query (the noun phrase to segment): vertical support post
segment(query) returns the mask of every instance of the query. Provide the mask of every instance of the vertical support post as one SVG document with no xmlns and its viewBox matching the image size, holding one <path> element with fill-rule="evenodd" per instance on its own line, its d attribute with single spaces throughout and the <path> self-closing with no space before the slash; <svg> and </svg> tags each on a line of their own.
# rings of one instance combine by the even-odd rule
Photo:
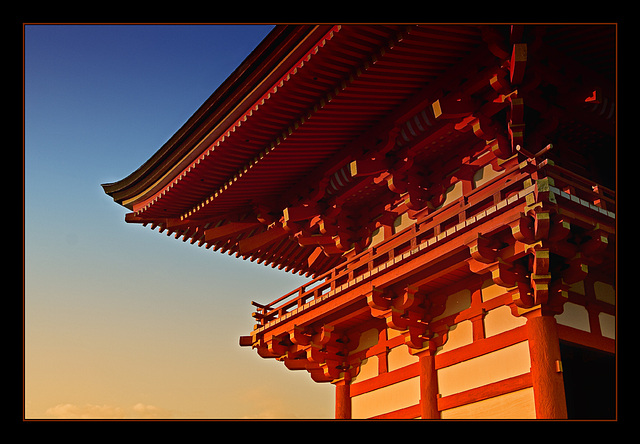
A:
<svg viewBox="0 0 640 444">
<path fill-rule="evenodd" d="M 336 391 L 335 406 L 335 419 L 351 419 L 351 407 L 350 384 L 349 378 L 342 378 L 334 383 Z"/>
<path fill-rule="evenodd" d="M 422 419 L 440 419 L 440 415 L 437 404 L 438 396 L 438 387 L 434 353 L 430 350 L 419 353 L 420 381 L 420 410 Z"/>
<path fill-rule="evenodd" d="M 539 312 L 528 316 L 526 325 L 531 362 L 531 373 L 533 384 L 536 415 L 537 419 L 567 419 L 567 412 L 563 376 L 561 370 L 561 359 L 556 320 L 553 316 L 539 314 Z"/>
</svg>

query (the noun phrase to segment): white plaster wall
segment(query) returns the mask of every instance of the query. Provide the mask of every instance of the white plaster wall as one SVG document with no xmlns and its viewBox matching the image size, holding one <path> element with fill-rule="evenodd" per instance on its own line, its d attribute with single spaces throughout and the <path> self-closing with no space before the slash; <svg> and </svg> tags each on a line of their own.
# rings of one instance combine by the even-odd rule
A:
<svg viewBox="0 0 640 444">
<path fill-rule="evenodd" d="M 406 366 L 415 363 L 419 361 L 418 357 L 409 353 L 407 346 L 401 345 L 390 350 L 387 355 L 387 364 L 389 372 Z"/>
<path fill-rule="evenodd" d="M 468 308 L 471 306 L 471 292 L 467 289 L 463 289 L 448 296 L 447 298 L 444 312 L 440 316 L 434 317 L 433 321 L 440 319 Z"/>
<path fill-rule="evenodd" d="M 449 328 L 447 340 L 444 345 L 438 348 L 437 353 L 444 353 L 469 344 L 473 343 L 473 329 L 471 320 L 466 320 L 453 325 Z"/>
<path fill-rule="evenodd" d="M 441 412 L 441 419 L 536 419 L 533 388 L 528 388 L 468 404 L 450 409 L 445 410 Z"/>
<path fill-rule="evenodd" d="M 526 373 L 530 372 L 530 360 L 528 342 L 525 341 L 437 370 L 439 393 L 443 397 Z"/>
<path fill-rule="evenodd" d="M 502 295 L 507 292 L 506 288 L 493 283 L 494 282 L 490 279 L 483 283 L 481 290 L 482 297 L 482 301 L 485 302 L 489 300 Z"/>
<path fill-rule="evenodd" d="M 601 330 L 602 336 L 612 339 L 616 339 L 616 320 L 615 316 L 605 313 L 601 312 L 598 317 L 599 317 L 600 328 Z"/>
<path fill-rule="evenodd" d="M 511 312 L 510 306 L 501 306 L 487 312 L 484 318 L 485 337 L 490 337 L 526 324 L 526 318 L 514 316 Z"/>
<path fill-rule="evenodd" d="M 590 326 L 588 310 L 583 306 L 569 302 L 566 302 L 563 306 L 563 312 L 559 315 L 555 316 L 557 323 L 588 332 L 591 332 Z"/>
<path fill-rule="evenodd" d="M 612 285 L 608 284 L 598 281 L 594 282 L 594 291 L 597 299 L 610 304 L 615 305 L 616 301 L 615 289 Z"/>
<path fill-rule="evenodd" d="M 416 377 L 403 381 L 365 393 L 352 397 L 352 419 L 361 419 L 368 418 L 418 404 L 420 396 L 419 385 L 419 377 Z"/>
</svg>

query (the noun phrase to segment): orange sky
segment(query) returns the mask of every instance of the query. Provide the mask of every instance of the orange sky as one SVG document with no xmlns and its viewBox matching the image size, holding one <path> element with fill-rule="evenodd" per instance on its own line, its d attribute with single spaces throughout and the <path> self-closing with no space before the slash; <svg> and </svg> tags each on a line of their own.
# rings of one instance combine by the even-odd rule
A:
<svg viewBox="0 0 640 444">
<path fill-rule="evenodd" d="M 333 417 L 334 386 L 314 383 L 306 372 L 290 372 L 279 362 L 260 358 L 254 350 L 238 347 L 238 336 L 249 334 L 253 326 L 251 300 L 267 303 L 308 281 L 304 278 L 201 248 L 124 221 L 125 210 L 105 195 L 99 184 L 119 180 L 141 165 L 180 127 L 272 28 L 263 26 L 25 26 L 25 132 L 24 413 L 26 418 L 163 418 L 211 419 Z"/>
</svg>

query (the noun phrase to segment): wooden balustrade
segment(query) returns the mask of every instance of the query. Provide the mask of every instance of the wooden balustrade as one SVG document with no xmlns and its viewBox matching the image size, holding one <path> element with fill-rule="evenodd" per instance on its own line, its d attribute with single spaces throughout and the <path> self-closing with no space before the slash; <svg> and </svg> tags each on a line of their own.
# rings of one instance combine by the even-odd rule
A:
<svg viewBox="0 0 640 444">
<path fill-rule="evenodd" d="M 533 186 L 525 187 L 525 180 L 532 176 L 520 165 L 516 165 L 501 175 L 475 189 L 444 207 L 423 215 L 418 214 L 415 223 L 378 244 L 352 257 L 344 264 L 317 277 L 306 284 L 301 286 L 265 305 L 252 302 L 259 309 L 253 314 L 260 324 L 256 328 L 262 327 L 296 309 L 303 309 L 305 305 L 328 295 L 332 296 L 344 289 L 351 282 L 370 278 L 375 271 L 394 266 L 401 261 L 419 252 L 425 247 L 427 241 L 432 242 L 438 241 L 467 227 L 496 209 L 523 201 L 526 194 L 533 192 Z M 611 212 L 615 210 L 615 192 L 592 182 L 569 171 L 548 162 L 542 162 L 537 168 L 544 168 L 548 176 L 554 179 L 556 187 L 566 193 L 577 195 L 582 199 L 591 202 L 598 202 Z"/>
</svg>

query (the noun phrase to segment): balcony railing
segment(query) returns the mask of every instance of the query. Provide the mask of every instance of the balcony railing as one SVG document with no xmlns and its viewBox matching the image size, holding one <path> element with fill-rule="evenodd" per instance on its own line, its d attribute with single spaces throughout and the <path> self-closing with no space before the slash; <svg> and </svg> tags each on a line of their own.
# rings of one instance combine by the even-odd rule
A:
<svg viewBox="0 0 640 444">
<path fill-rule="evenodd" d="M 350 259 L 341 265 L 265 305 L 251 302 L 258 309 L 252 314 L 258 322 L 254 330 L 261 331 L 344 291 L 353 286 L 424 252 L 450 237 L 466 231 L 496 211 L 525 203 L 527 195 L 535 192 L 535 186 L 524 181 L 531 177 L 530 170 L 520 164 L 445 206 L 418 218 L 414 224 Z M 553 181 L 552 191 L 563 198 L 571 200 L 615 219 L 615 192 L 575 174 L 548 161 L 538 164 Z"/>
</svg>

